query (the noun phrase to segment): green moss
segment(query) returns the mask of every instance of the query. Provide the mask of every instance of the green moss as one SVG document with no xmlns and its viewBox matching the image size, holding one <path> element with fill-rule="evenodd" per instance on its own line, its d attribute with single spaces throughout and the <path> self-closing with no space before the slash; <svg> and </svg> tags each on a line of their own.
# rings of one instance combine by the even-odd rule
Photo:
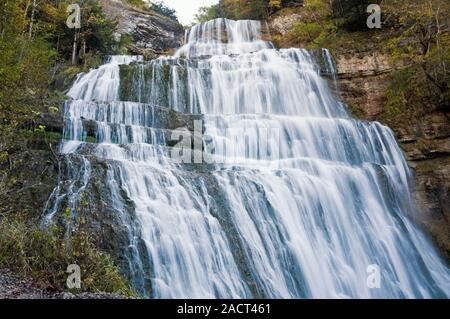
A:
<svg viewBox="0 0 450 319">
<path fill-rule="evenodd" d="M 45 140 L 46 141 L 53 144 L 57 144 L 62 138 L 62 134 L 58 132 L 53 132 L 45 131 L 43 134 L 43 136 Z"/>
<path fill-rule="evenodd" d="M 359 106 L 358 106 L 351 104 L 347 104 L 347 107 L 353 116 L 360 119 L 364 119 L 368 116 L 367 115 L 364 109 L 363 109 Z"/>
<path fill-rule="evenodd" d="M 85 141 L 85 142 L 90 143 L 94 143 L 92 144 L 98 143 L 98 139 L 96 137 L 90 136 L 86 136 Z"/>
<path fill-rule="evenodd" d="M 121 65 L 120 68 L 120 85 L 119 92 L 120 100 L 125 100 L 123 101 L 130 100 L 127 98 L 129 98 L 131 94 L 130 90 L 131 90 L 129 83 L 131 83 L 131 80 L 130 82 L 132 72 L 131 71 L 131 67 L 128 65 Z"/>
</svg>

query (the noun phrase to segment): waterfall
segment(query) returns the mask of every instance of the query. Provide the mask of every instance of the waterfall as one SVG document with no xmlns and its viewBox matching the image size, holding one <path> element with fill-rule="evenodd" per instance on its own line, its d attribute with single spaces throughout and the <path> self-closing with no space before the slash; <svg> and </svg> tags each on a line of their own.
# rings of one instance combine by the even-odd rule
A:
<svg viewBox="0 0 450 319">
<path fill-rule="evenodd" d="M 408 166 L 391 130 L 378 123 L 366 123 L 352 118 L 343 104 L 333 97 L 312 54 L 302 49 L 275 49 L 270 42 L 263 40 L 261 24 L 256 21 L 235 21 L 218 19 L 192 27 L 186 33 L 185 45 L 173 56 L 144 62 L 141 57 L 115 57 L 98 69 L 79 76 L 68 94 L 74 99 L 65 103 L 65 137 L 60 150 L 66 159 L 64 173 L 47 206 L 46 221 L 54 220 L 66 204 L 74 221 L 83 195 L 104 175 L 106 191 L 100 195 L 127 230 L 125 253 L 127 272 L 137 290 L 151 298 L 434 298 L 450 296 L 450 271 L 423 233 L 408 217 L 413 210 Z M 176 126 L 169 123 L 180 113 L 203 114 L 203 150 L 209 160 L 203 164 L 179 163 L 173 160 L 173 145 L 170 141 Z M 331 57 L 327 54 L 329 72 L 335 72 Z M 94 177 L 95 170 L 104 170 L 105 174 Z M 161 117 L 171 107 L 168 119 Z"/>
<path fill-rule="evenodd" d="M 144 57 L 138 56 L 112 56 L 106 64 L 97 69 L 92 70 L 86 74 L 83 73 L 79 74 L 74 84 L 67 94 L 71 98 L 88 101 L 94 100 L 101 101 L 113 101 L 118 99 L 118 89 L 120 84 L 119 69 L 119 65 L 128 64 L 137 61 L 142 61 Z"/>
</svg>

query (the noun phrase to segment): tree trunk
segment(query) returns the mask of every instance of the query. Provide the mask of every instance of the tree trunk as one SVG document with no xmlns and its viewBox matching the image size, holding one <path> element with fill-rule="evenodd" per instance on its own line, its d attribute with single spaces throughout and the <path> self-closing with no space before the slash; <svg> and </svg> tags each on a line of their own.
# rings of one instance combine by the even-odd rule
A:
<svg viewBox="0 0 450 319">
<path fill-rule="evenodd" d="M 86 41 L 87 40 L 83 39 L 83 43 L 82 52 L 83 58 L 86 54 Z"/>
<path fill-rule="evenodd" d="M 84 38 L 83 41 L 82 52 L 82 56 L 84 63 L 85 67 L 86 65 L 86 58 L 85 60 L 86 52 L 86 41 Z"/>
<path fill-rule="evenodd" d="M 76 30 L 75 33 L 73 45 L 72 58 L 72 65 L 75 65 L 76 64 L 77 52 L 77 42 L 78 34 Z"/>
<path fill-rule="evenodd" d="M 37 0 L 33 0 L 33 3 L 31 15 L 31 19 L 29 29 L 29 37 L 31 40 L 32 36 L 33 26 L 34 22 L 35 12 L 36 12 Z"/>
<path fill-rule="evenodd" d="M 31 0 L 28 0 L 26 4 L 25 10 L 24 12 L 24 16 L 25 20 L 28 14 L 28 10 L 30 6 L 31 2 Z"/>
</svg>

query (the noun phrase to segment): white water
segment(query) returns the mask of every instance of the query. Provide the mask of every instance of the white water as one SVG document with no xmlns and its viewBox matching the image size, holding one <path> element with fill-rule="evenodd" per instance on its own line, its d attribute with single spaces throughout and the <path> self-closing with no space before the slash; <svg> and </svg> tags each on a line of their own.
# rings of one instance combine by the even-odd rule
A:
<svg viewBox="0 0 450 319">
<path fill-rule="evenodd" d="M 69 156 L 82 156 L 86 174 L 70 175 L 78 181 L 63 196 L 60 188 L 56 189 L 46 218 L 53 219 L 65 195 L 74 213 L 78 195 L 85 190 L 92 157 L 108 161 L 108 183 L 113 194 L 107 199 L 119 214 L 124 214 L 124 199 L 118 194 L 124 192 L 132 202 L 139 226 L 139 236 L 147 248 L 150 269 L 144 269 L 142 255 L 135 253 L 128 256 L 134 284 L 154 298 L 233 298 L 256 297 L 283 298 L 419 298 L 448 297 L 450 293 L 450 274 L 433 247 L 407 216 L 414 208 L 411 204 L 408 167 L 391 131 L 378 123 L 364 123 L 351 118 L 343 105 L 333 98 L 312 55 L 301 49 L 274 50 L 272 44 L 261 40 L 260 22 L 219 19 L 194 27 L 186 33 L 186 44 L 176 55 L 136 66 L 133 94 L 124 98 L 137 102 L 116 102 L 123 95 L 120 91 L 119 65 L 142 60 L 137 57 L 117 57 L 99 69 L 79 77 L 69 93 L 76 101 L 66 103 L 66 140 L 61 151 Z M 179 111 L 204 113 L 208 144 L 215 149 L 214 156 L 225 158 L 225 164 L 217 164 L 200 173 L 173 163 L 165 146 L 166 138 L 157 127 L 151 106 L 165 102 Z M 377 264 L 381 271 L 380 289 L 372 289 L 367 286 L 368 266 Z M 86 119 L 95 121 L 98 144 L 86 143 Z M 144 276 L 151 276 L 151 292 L 140 284 Z M 267 130 L 275 130 L 278 135 L 267 138 Z M 135 238 L 130 234 L 130 246 L 136 247 Z M 170 69 L 166 78 L 161 75 L 165 67 Z M 331 73 L 332 57 L 326 54 Z M 260 142 L 268 139 L 269 151 Z"/>
<path fill-rule="evenodd" d="M 69 96 L 75 99 L 90 101 L 94 100 L 99 101 L 111 101 L 118 100 L 118 91 L 120 83 L 119 65 L 127 64 L 138 61 L 142 61 L 144 57 L 138 56 L 112 56 L 106 64 L 97 69 L 93 69 L 86 74 L 83 73 L 79 74 L 74 84 L 67 94 Z"/>
</svg>

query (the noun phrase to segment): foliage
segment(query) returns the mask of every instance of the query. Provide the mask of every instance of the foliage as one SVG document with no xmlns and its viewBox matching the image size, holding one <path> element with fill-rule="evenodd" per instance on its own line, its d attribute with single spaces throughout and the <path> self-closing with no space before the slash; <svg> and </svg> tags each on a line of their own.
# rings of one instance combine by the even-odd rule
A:
<svg viewBox="0 0 450 319">
<path fill-rule="evenodd" d="M 68 274 L 66 272 L 68 265 L 73 264 L 80 266 L 82 283 L 80 292 L 95 292 L 118 293 L 126 295 L 133 295 L 126 281 L 121 275 L 109 256 L 97 250 L 93 244 L 90 236 L 80 231 L 68 239 L 56 226 L 47 230 L 43 230 L 38 227 L 29 224 L 19 217 L 14 219 L 6 219 L 0 220 L 0 266 L 19 273 L 26 277 L 31 277 L 46 287 L 50 287 L 62 291 L 66 289 L 65 285 Z"/>
<path fill-rule="evenodd" d="M 148 5 L 147 1 L 143 0 L 125 0 L 125 2 L 135 8 L 139 9 L 144 10 L 148 9 L 149 5 Z"/>
<path fill-rule="evenodd" d="M 352 31 L 363 30 L 367 29 L 366 23 L 368 15 L 366 11 L 369 4 L 376 4 L 378 1 L 370 0 L 332 0 L 331 5 L 332 15 L 336 22 L 338 26 L 347 29 L 348 31 Z"/>
<path fill-rule="evenodd" d="M 406 63 L 415 69 L 415 84 L 419 81 L 426 84 L 427 89 L 424 93 L 428 96 L 432 91 L 437 98 L 434 102 L 441 108 L 445 110 L 450 110 L 450 98 L 449 94 L 450 84 L 450 27 L 448 24 L 448 13 L 450 9 L 450 5 L 448 2 L 432 1 L 416 4 L 414 9 L 405 10 L 403 15 L 398 15 L 397 20 L 397 24 L 402 26 L 401 31 L 389 40 L 386 50 L 392 57 L 394 63 L 399 62 Z M 416 98 L 423 101 L 423 97 L 416 94 Z M 418 75 L 422 78 L 417 79 Z"/>
<path fill-rule="evenodd" d="M 70 29 L 65 25 L 67 14 L 58 15 L 57 18 L 49 21 L 52 26 L 56 26 L 54 32 L 45 35 L 51 43 L 56 43 L 59 54 L 65 61 L 73 56 L 75 44 L 75 62 L 84 62 L 84 58 L 86 54 L 97 55 L 104 56 L 116 52 L 119 46 L 114 37 L 114 33 L 116 26 L 115 22 L 106 18 L 98 1 L 92 0 L 85 0 L 81 2 L 81 29 L 78 30 Z M 67 1 L 63 1 L 54 9 L 64 13 L 67 6 Z M 44 11 L 42 16 L 48 16 Z"/>
<path fill-rule="evenodd" d="M 381 116 L 384 122 L 394 127 L 400 122 L 415 121 L 424 115 L 436 110 L 447 112 L 450 110 L 450 29 L 448 17 L 450 10 L 450 2 L 446 0 L 392 0 L 378 1 L 334 0 L 305 0 L 304 7 L 294 9 L 282 9 L 275 16 L 298 14 L 302 16 L 285 35 L 275 34 L 272 39 L 280 47 L 299 46 L 313 48 L 328 47 L 335 56 L 344 55 L 348 52 L 379 52 L 391 58 L 391 63 L 397 70 L 389 74 L 389 86 L 385 93 L 385 105 L 384 112 Z M 371 29 L 366 26 L 368 14 L 366 10 L 368 2 L 380 4 L 382 11 L 382 29 Z"/>
<path fill-rule="evenodd" d="M 335 32 L 336 27 L 334 22 L 331 18 L 331 9 L 328 2 L 321 0 L 306 0 L 304 6 L 302 9 L 304 18 L 300 21 L 294 24 L 293 28 L 286 34 L 286 40 L 297 45 L 303 45 L 315 47 L 321 45 L 322 39 Z"/>
<path fill-rule="evenodd" d="M 387 92 L 386 110 L 384 116 L 387 119 L 397 119 L 407 112 L 409 112 L 408 107 L 412 107 L 413 105 L 408 103 L 407 97 L 410 92 L 410 85 L 409 81 L 413 80 L 414 74 L 413 69 L 408 68 L 408 69 L 396 71 L 391 75 L 391 85 Z"/>
<path fill-rule="evenodd" d="M 255 0 L 251 1 L 241 0 L 221 0 L 219 3 L 221 7 L 227 18 L 238 20 L 239 19 L 262 19 L 268 16 L 268 1 L 264 0 Z"/>
<path fill-rule="evenodd" d="M 55 138 L 40 121 L 43 113 L 57 112 L 61 100 L 65 98 L 62 94 L 51 90 L 51 85 L 59 74 L 75 74 L 91 66 L 99 63 L 105 55 L 120 51 L 122 43 L 117 43 L 113 35 L 116 25 L 114 21 L 107 20 L 97 0 L 80 0 L 82 24 L 81 29 L 75 31 L 66 26 L 68 0 L 0 0 L 0 190 L 1 204 L 0 215 L 7 214 L 0 222 L 0 267 L 7 267 L 26 276 L 31 276 L 46 285 L 62 290 L 67 276 L 64 272 L 69 264 L 78 263 L 84 272 L 83 291 L 128 292 L 127 285 L 108 256 L 95 249 L 88 235 L 82 232 L 69 239 L 65 238 L 59 229 L 44 231 L 21 219 L 17 220 L 10 217 L 20 214 L 29 217 L 36 216 L 37 211 L 42 209 L 33 200 L 35 194 L 40 194 L 41 189 L 53 187 L 54 180 L 48 181 L 46 171 L 54 166 L 50 157 L 56 145 Z M 31 176 L 24 176 L 26 172 L 21 171 L 21 167 L 40 168 Z M 74 52 L 75 64 L 71 60 Z M 36 146 L 39 151 L 29 148 Z M 52 98 L 57 98 L 57 102 L 52 102 Z"/>
<path fill-rule="evenodd" d="M 214 19 L 219 18 L 224 16 L 224 14 L 220 5 L 221 4 L 217 4 L 207 7 L 201 7 L 199 11 L 195 16 L 194 20 L 196 21 L 194 22 L 201 23 L 206 22 Z"/>
<path fill-rule="evenodd" d="M 272 14 L 285 7 L 303 3 L 303 0 L 220 0 L 218 4 L 208 7 L 202 7 L 196 17 L 196 22 L 205 22 L 217 18 L 222 17 L 236 20 L 245 19 L 253 19 L 258 20 L 268 18 L 270 14 Z"/>
<path fill-rule="evenodd" d="M 68 15 L 66 11 L 67 5 L 73 2 L 68 0 L 0 0 L 0 137 L 0 151 L 8 151 L 20 137 L 17 133 L 28 127 L 35 128 L 29 123 L 33 123 L 43 110 L 43 103 L 49 93 L 49 85 L 54 79 L 55 73 L 71 62 L 73 55 L 75 64 L 80 65 L 85 68 L 100 61 L 102 56 L 112 54 L 120 49 L 120 43 L 116 43 L 113 34 L 116 24 L 106 18 L 98 2 L 94 0 L 85 0 L 77 2 L 81 5 L 82 28 L 76 31 L 67 27 L 65 23 Z"/>
<path fill-rule="evenodd" d="M 159 2 L 152 2 L 151 5 L 151 9 L 157 13 L 162 15 L 176 22 L 178 22 L 178 19 L 176 14 L 176 10 L 172 9 L 165 5 L 162 1 L 157 1 Z"/>
<path fill-rule="evenodd" d="M 269 0 L 268 6 L 271 10 L 273 12 L 278 10 L 282 8 L 282 0 Z"/>
</svg>

